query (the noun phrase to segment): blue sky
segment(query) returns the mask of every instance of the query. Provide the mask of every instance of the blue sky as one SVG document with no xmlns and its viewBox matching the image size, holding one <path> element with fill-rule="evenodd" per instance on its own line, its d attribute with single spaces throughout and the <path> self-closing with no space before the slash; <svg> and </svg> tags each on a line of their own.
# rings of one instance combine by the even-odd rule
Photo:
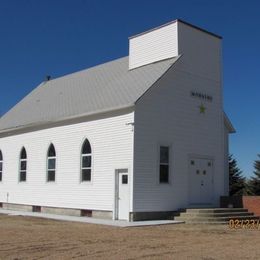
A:
<svg viewBox="0 0 260 260">
<path fill-rule="evenodd" d="M 225 111 L 231 119 L 237 131 L 230 139 L 230 151 L 238 161 L 240 167 L 246 176 L 252 174 L 254 161 L 260 151 L 260 70 L 260 1 L 254 0 L 243 1 L 223 0 L 216 1 L 200 0 L 162 0 L 158 1 L 148 0 L 139 1 L 97 0 L 0 0 L 0 88 L 1 92 L 0 101 L 0 113 L 4 114 L 44 79 L 45 75 L 56 77 L 124 56 L 128 55 L 128 37 L 172 20 L 179 18 L 198 26 L 223 36 L 223 70 Z"/>
</svg>

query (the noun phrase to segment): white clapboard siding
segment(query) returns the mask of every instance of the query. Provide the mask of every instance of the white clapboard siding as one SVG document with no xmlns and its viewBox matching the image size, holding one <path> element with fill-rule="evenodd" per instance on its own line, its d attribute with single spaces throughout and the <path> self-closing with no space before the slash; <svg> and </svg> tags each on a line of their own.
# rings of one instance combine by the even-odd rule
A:
<svg viewBox="0 0 260 260">
<path fill-rule="evenodd" d="M 187 72 L 207 78 L 211 80 L 220 81 L 221 79 L 222 52 L 221 47 L 222 42 L 220 38 L 200 30 L 181 22 L 178 22 L 178 50 L 179 54 L 183 55 L 185 63 L 184 65 Z"/>
<path fill-rule="evenodd" d="M 180 59 L 139 101 L 136 106 L 135 115 L 134 167 L 134 186 L 133 199 L 134 211 L 169 211 L 189 207 L 189 192 L 188 159 L 190 155 L 206 156 L 214 159 L 214 206 L 219 204 L 219 196 L 225 194 L 224 184 L 226 180 L 224 156 L 223 157 L 224 146 L 222 90 L 220 69 L 214 70 L 220 66 L 219 49 L 214 49 L 210 44 L 209 49 L 216 52 L 212 55 L 203 57 L 198 60 L 192 59 L 197 57 L 195 53 L 201 51 L 201 45 L 188 50 Z M 167 145 L 171 146 L 170 161 L 170 184 L 159 184 L 159 145 Z M 213 97 L 212 103 L 191 96 L 191 90 L 209 94 Z M 192 44 L 193 38 L 199 37 L 196 42 L 203 41 L 203 37 L 209 37 L 203 32 L 193 29 L 197 33 L 191 34 L 189 40 Z M 206 64 L 211 64 L 209 69 L 213 70 L 205 75 L 204 71 L 194 67 L 194 65 L 204 69 Z M 200 114 L 199 107 L 203 103 L 206 108 L 206 114 Z M 211 36 L 214 40 L 213 46 L 219 46 L 214 41 L 219 41 L 217 37 Z"/>
<path fill-rule="evenodd" d="M 133 134 L 131 125 L 126 124 L 133 122 L 134 117 L 133 112 L 129 112 L 119 115 L 109 114 L 107 118 L 100 119 L 42 130 L 6 137 L 0 139 L 0 148 L 2 151 L 4 159 L 3 180 L 0 184 L 0 202 L 7 202 L 7 192 L 9 195 L 8 202 L 13 203 L 35 205 L 70 208 L 88 209 L 107 210 L 112 211 L 114 202 L 114 177 L 116 168 L 129 168 L 129 174 L 132 175 L 133 145 Z M 80 183 L 80 150 L 85 139 L 87 137 L 91 144 L 93 155 L 92 183 Z M 56 150 L 57 160 L 57 164 L 56 179 L 55 183 L 46 183 L 46 154 L 50 143 L 54 144 Z M 28 164 L 27 179 L 26 183 L 18 183 L 18 176 L 19 152 L 23 146 L 27 149 Z"/>
<path fill-rule="evenodd" d="M 172 23 L 162 27 L 142 34 L 132 38 L 130 38 L 129 43 L 129 69 L 133 69 L 151 63 L 173 57 L 178 56 L 177 31 L 177 23 Z"/>
</svg>

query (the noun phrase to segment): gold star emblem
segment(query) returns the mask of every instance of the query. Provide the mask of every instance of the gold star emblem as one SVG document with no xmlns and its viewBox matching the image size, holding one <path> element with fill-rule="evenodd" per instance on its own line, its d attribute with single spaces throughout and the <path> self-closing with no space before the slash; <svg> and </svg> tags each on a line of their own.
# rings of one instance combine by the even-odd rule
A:
<svg viewBox="0 0 260 260">
<path fill-rule="evenodd" d="M 206 108 L 202 103 L 199 107 L 200 112 L 201 114 L 205 114 Z"/>
</svg>

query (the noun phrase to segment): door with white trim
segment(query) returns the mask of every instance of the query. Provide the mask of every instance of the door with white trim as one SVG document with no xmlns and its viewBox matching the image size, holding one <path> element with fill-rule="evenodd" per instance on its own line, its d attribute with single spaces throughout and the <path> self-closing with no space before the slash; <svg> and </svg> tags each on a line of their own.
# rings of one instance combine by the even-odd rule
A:
<svg viewBox="0 0 260 260">
<path fill-rule="evenodd" d="M 189 177 L 190 181 L 189 188 L 190 200 L 190 204 L 211 204 L 212 202 L 214 190 L 213 189 L 213 160 L 205 158 L 190 158 L 189 163 L 190 164 L 189 169 Z"/>
<path fill-rule="evenodd" d="M 128 169 L 120 169 L 116 170 L 116 183 L 115 188 L 116 186 L 115 197 L 115 206 L 116 204 L 115 211 L 115 219 L 124 220 L 129 220 L 129 180 Z"/>
</svg>

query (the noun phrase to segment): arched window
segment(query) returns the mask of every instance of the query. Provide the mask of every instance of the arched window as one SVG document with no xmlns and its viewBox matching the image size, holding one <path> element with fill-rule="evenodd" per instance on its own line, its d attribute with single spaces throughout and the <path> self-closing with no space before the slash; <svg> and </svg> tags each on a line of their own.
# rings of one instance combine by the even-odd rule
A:
<svg viewBox="0 0 260 260">
<path fill-rule="evenodd" d="M 20 182 L 24 182 L 26 181 L 27 165 L 27 156 L 26 149 L 23 147 L 20 153 L 19 171 L 19 180 Z"/>
<path fill-rule="evenodd" d="M 47 181 L 50 182 L 54 182 L 55 180 L 56 164 L 56 153 L 55 148 L 53 144 L 50 144 L 47 155 Z"/>
<path fill-rule="evenodd" d="M 91 175 L 92 157 L 92 153 L 91 146 L 88 140 L 89 139 L 86 139 L 82 147 L 81 156 L 81 181 L 83 182 L 87 181 L 91 181 Z"/>
<path fill-rule="evenodd" d="M 2 181 L 2 177 L 3 167 L 3 158 L 1 150 L 0 151 L 0 181 Z"/>
</svg>

